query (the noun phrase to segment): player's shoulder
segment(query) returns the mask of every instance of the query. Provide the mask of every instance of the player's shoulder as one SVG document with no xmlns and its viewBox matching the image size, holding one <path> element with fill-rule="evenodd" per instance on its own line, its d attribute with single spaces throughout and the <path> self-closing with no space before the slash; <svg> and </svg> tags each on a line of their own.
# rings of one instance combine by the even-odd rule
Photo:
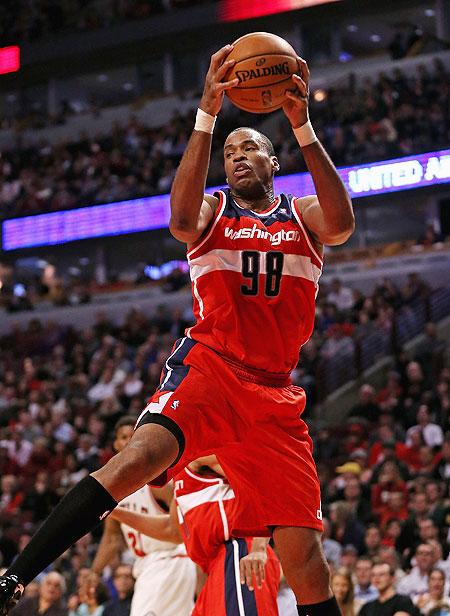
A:
<svg viewBox="0 0 450 616">
<path fill-rule="evenodd" d="M 220 204 L 220 200 L 219 196 L 216 196 L 216 194 L 212 195 L 205 192 L 203 200 L 203 203 L 210 207 L 214 215 L 217 210 Z"/>
<path fill-rule="evenodd" d="M 306 209 L 312 206 L 318 205 L 318 200 L 317 195 L 313 194 L 314 195 L 308 195 L 301 197 L 294 197 L 293 200 L 298 212 L 302 215 Z"/>
</svg>

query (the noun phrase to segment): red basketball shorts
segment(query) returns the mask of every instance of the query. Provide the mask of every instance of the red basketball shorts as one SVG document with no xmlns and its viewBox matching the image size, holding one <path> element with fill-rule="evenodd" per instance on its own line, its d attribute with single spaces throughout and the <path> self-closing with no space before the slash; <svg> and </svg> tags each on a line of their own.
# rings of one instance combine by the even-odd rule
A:
<svg viewBox="0 0 450 616">
<path fill-rule="evenodd" d="M 241 585 L 240 580 L 239 560 L 247 554 L 252 540 L 235 539 L 227 542 L 221 547 L 209 570 L 208 578 L 196 602 L 192 616 L 278 616 L 277 597 L 280 578 L 280 567 L 279 562 L 272 549 L 268 547 L 268 558 L 265 569 L 265 581 L 260 589 L 250 591 L 246 585 Z"/>
<path fill-rule="evenodd" d="M 188 338 L 182 338 L 177 342 L 163 369 L 160 386 L 138 419 L 136 427 L 149 423 L 156 423 L 164 426 L 172 432 L 179 442 L 179 454 L 177 460 L 164 474 L 153 481 L 153 485 L 163 485 L 194 459 L 205 455 L 216 454 L 236 495 L 237 501 L 237 514 L 232 531 L 234 536 L 270 536 L 272 526 L 299 526 L 322 530 L 322 519 L 319 482 L 312 454 L 312 444 L 306 425 L 300 417 L 305 407 L 305 392 L 296 386 L 274 387 L 257 384 L 239 376 L 234 369 L 216 353 L 207 347 Z"/>
</svg>

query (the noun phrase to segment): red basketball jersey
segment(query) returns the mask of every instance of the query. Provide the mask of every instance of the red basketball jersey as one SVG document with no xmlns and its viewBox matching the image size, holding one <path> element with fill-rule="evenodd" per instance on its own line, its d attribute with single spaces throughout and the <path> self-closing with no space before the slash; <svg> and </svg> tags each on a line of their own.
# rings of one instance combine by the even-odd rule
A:
<svg viewBox="0 0 450 616">
<path fill-rule="evenodd" d="M 221 546 L 230 539 L 230 532 L 236 504 L 235 494 L 226 479 L 217 477 L 204 477 L 192 472 L 189 468 L 185 468 L 175 478 L 175 497 L 177 502 L 179 518 L 187 551 L 190 558 L 207 572 L 211 563 L 216 556 Z"/>
<path fill-rule="evenodd" d="M 267 211 L 257 212 L 240 207 L 233 199 L 228 189 L 217 193 L 219 204 L 213 220 L 203 235 L 190 249 L 187 254 L 192 282 L 196 324 L 186 332 L 189 337 L 208 346 L 225 358 L 250 370 L 289 374 L 297 364 L 300 348 L 309 338 L 313 330 L 318 282 L 322 268 L 322 260 L 305 226 L 293 196 L 281 194 Z"/>
</svg>

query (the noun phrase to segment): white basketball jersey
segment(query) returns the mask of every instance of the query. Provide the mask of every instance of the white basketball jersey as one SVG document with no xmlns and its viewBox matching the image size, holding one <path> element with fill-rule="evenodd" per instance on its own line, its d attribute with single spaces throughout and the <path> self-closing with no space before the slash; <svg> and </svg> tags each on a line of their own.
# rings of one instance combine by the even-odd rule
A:
<svg viewBox="0 0 450 616">
<path fill-rule="evenodd" d="M 125 524 L 121 523 L 121 528 L 125 539 L 131 552 L 138 558 L 143 558 L 149 554 L 155 552 L 176 550 L 178 546 L 170 542 L 165 542 L 154 539 L 142 534 L 129 526 Z M 137 513 L 146 514 L 151 516 L 167 514 L 158 504 L 153 495 L 149 486 L 146 485 L 120 502 L 119 506 L 127 510 Z"/>
</svg>

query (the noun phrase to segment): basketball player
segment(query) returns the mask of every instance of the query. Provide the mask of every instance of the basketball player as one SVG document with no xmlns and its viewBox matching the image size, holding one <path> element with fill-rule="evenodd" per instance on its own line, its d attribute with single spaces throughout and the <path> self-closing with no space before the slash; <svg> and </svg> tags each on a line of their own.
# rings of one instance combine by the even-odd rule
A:
<svg viewBox="0 0 450 616">
<path fill-rule="evenodd" d="M 133 568 L 133 574 L 136 580 L 131 606 L 130 616 L 190 616 L 193 607 L 197 578 L 195 565 L 187 556 L 185 548 L 181 545 L 175 546 L 172 542 L 155 540 L 143 535 L 127 524 L 121 523 L 109 516 L 105 521 L 104 532 L 92 568 L 95 573 L 101 574 L 104 568 L 122 549 L 126 543 L 136 558 Z M 146 485 L 121 501 L 120 506 L 123 510 L 162 518 L 166 512 L 157 502 L 161 501 L 168 509 L 173 500 L 171 490 L 153 489 Z M 114 449 L 118 452 L 122 451 L 132 436 L 135 423 L 135 418 L 125 416 L 120 419 L 115 427 Z"/>
<path fill-rule="evenodd" d="M 247 616 L 278 616 L 277 595 L 280 578 L 279 562 L 272 549 L 267 546 L 267 539 L 244 539 L 230 537 L 230 531 L 236 511 L 236 497 L 214 455 L 196 460 L 190 464 L 175 477 L 175 499 L 172 504 L 170 514 L 154 516 L 144 515 L 117 507 L 110 516 L 136 529 L 142 534 L 164 541 L 184 542 L 190 557 L 209 576 L 196 602 L 192 616 L 225 616 L 235 613 Z"/>
<path fill-rule="evenodd" d="M 232 530 L 234 536 L 272 536 L 289 586 L 295 591 L 300 616 L 336 616 L 341 613 L 329 585 L 329 571 L 321 545 L 322 519 L 319 484 L 306 425 L 300 418 L 305 406 L 305 391 L 291 385 L 290 373 L 297 363 L 299 350 L 312 333 L 318 280 L 322 269 L 323 245 L 343 244 L 354 231 L 354 218 L 350 198 L 334 166 L 315 135 L 308 118 L 308 68 L 304 60 L 298 58 L 299 74 L 294 75 L 283 110 L 290 122 L 314 182 L 317 196 L 274 195 L 273 177 L 280 167 L 269 140 L 257 131 L 244 128 L 233 130 L 224 143 L 224 162 L 229 188 L 214 195 L 204 195 L 215 119 L 221 108 L 225 90 L 237 85 L 237 80 L 223 81 L 233 62 L 226 59 L 233 46 L 225 46 L 212 56 L 194 129 L 172 185 L 170 230 L 175 237 L 187 244 L 197 322 L 175 346 L 163 369 L 160 386 L 138 420 L 136 431 L 127 447 L 101 468 L 75 486 L 60 502 L 4 576 L 0 578 L 0 608 L 5 615 L 29 581 L 116 507 L 118 502 L 150 481 L 162 485 L 193 460 L 215 452 L 235 493 L 239 511 Z"/>
</svg>

